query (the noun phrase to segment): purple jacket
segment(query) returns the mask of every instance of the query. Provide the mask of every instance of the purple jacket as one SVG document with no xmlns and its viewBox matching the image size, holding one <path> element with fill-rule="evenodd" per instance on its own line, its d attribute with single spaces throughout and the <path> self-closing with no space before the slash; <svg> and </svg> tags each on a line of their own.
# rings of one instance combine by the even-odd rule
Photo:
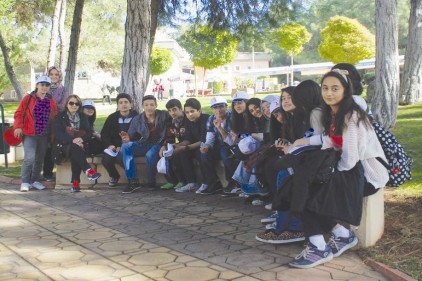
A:
<svg viewBox="0 0 422 281">
<path fill-rule="evenodd" d="M 54 100 L 55 100 L 57 105 L 58 111 L 62 111 L 66 108 L 65 107 L 66 100 L 69 94 L 67 90 L 64 86 L 60 84 L 56 88 L 50 87 L 49 93 Z"/>
</svg>

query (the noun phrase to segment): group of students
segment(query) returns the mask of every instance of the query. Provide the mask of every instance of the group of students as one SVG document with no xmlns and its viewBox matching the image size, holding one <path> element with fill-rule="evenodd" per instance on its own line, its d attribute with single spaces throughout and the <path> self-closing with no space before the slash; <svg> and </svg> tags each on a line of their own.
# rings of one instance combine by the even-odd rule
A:
<svg viewBox="0 0 422 281">
<path fill-rule="evenodd" d="M 362 87 L 359 74 L 352 64 L 338 64 L 323 76 L 321 85 L 311 80 L 302 81 L 298 86 L 282 88 L 281 96 L 268 96 L 263 99 L 250 98 L 246 92 L 237 92 L 233 97 L 230 111 L 226 99 L 220 96 L 211 97 L 212 116 L 202 112 L 200 102 L 194 98 L 188 98 L 183 105 L 176 99 L 170 99 L 166 104 L 167 111 L 157 109 L 157 99 L 152 95 L 145 95 L 142 99 L 143 112 L 139 114 L 132 109 L 131 95 L 121 93 L 116 97 L 117 111 L 108 116 L 99 136 L 94 133 L 95 107 L 90 100 L 82 102 L 77 95 L 69 95 L 59 108 L 47 89 L 51 83 L 48 77 L 38 79 L 36 89 L 30 96 L 36 97 L 28 102 L 28 95 L 23 99 L 15 115 L 15 135 L 24 136 L 25 159 L 22 168 L 22 192 L 32 187 L 43 190 L 39 177 L 49 136 L 48 122 L 53 122 L 53 146 L 59 144 L 65 146 L 66 156 L 71 160 L 72 178 L 72 191 L 78 192 L 81 170 L 93 181 L 101 176 L 86 163 L 86 155 L 101 153 L 104 148 L 112 153 L 103 154 L 102 161 L 110 177 L 109 186 L 116 186 L 121 176 L 116 169 L 115 163 L 122 165 L 128 184 L 123 188 L 122 193 L 132 193 L 143 187 L 154 190 L 156 186 L 157 163 L 160 157 L 165 158 L 167 167 L 165 176 L 167 181 L 161 188 L 184 192 L 194 191 L 198 194 L 212 194 L 223 191 L 224 195 L 237 195 L 241 193 L 257 194 L 256 189 L 252 192 L 249 187 L 253 186 L 272 200 L 277 200 L 280 189 L 287 188 L 283 183 L 286 174 L 282 167 L 287 156 L 298 147 L 310 146 L 319 151 L 335 150 L 338 155 L 338 162 L 329 184 L 315 184 L 303 168 L 296 171 L 293 177 L 306 179 L 311 183 L 300 200 L 300 208 L 280 208 L 261 222 L 274 222 L 266 226 L 267 230 L 257 235 L 256 240 L 271 243 L 285 243 L 308 240 L 305 250 L 289 264 L 298 268 L 309 268 L 328 261 L 357 244 L 357 239 L 353 232 L 337 221 L 358 225 L 362 211 L 363 189 L 368 186 L 377 189 L 384 187 L 388 180 L 387 170 L 376 158 L 386 159 L 372 127 L 366 104 L 360 96 Z M 274 150 L 265 160 L 251 170 L 244 165 L 249 155 L 269 143 Z M 140 184 L 135 159 L 139 156 L 145 156 L 147 179 L 146 184 Z M 223 162 L 228 185 L 224 188 L 217 175 L 216 163 L 219 159 Z M 341 186 L 340 196 L 329 191 L 330 184 Z M 195 159 L 199 164 L 201 172 L 200 178 L 195 172 L 194 165 Z M 312 167 L 316 157 L 305 160 Z M 331 237 L 327 243 L 323 236 L 331 232 Z M 296 202 L 297 198 L 286 197 L 287 201 Z M 335 207 L 321 209 L 322 205 Z M 57 107 L 62 110 L 56 117 Z M 240 151 L 241 158 L 237 153 L 233 153 L 236 149 Z M 348 206 L 346 211 L 342 209 L 342 205 Z M 90 145 L 95 139 L 99 143 Z M 275 201 L 265 207 L 275 205 Z"/>
</svg>

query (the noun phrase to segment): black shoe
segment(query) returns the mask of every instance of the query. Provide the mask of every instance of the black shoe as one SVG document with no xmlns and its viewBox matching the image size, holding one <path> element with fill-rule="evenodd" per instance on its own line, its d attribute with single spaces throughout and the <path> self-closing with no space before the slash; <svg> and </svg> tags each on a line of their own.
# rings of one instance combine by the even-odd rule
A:
<svg viewBox="0 0 422 281">
<path fill-rule="evenodd" d="M 237 184 L 230 184 L 225 188 L 223 188 L 223 192 L 222 196 L 226 196 L 228 197 L 235 196 L 239 196 L 239 195 L 242 191 L 239 185 Z"/>
<path fill-rule="evenodd" d="M 55 179 L 52 174 L 51 176 L 48 175 L 46 176 L 44 176 L 44 180 L 48 182 L 54 182 L 55 180 Z"/>
<path fill-rule="evenodd" d="M 219 181 L 210 185 L 208 185 L 206 189 L 202 190 L 200 192 L 196 192 L 199 194 L 206 195 L 211 195 L 221 191 L 223 189 L 221 184 Z"/>
<path fill-rule="evenodd" d="M 141 186 L 141 184 L 137 181 L 129 180 L 129 182 L 125 188 L 123 189 L 122 194 L 129 194 L 134 192 L 140 188 Z"/>
<path fill-rule="evenodd" d="M 116 178 L 111 177 L 109 180 L 108 184 L 110 187 L 114 187 L 117 186 L 119 179 L 118 177 Z"/>
</svg>

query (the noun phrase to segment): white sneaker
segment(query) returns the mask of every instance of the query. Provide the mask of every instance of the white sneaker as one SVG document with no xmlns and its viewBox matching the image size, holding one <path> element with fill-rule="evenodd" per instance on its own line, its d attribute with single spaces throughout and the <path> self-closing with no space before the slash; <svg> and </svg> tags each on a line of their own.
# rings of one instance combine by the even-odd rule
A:
<svg viewBox="0 0 422 281">
<path fill-rule="evenodd" d="M 272 208 L 272 203 L 267 204 L 265 205 L 265 209 L 270 210 L 271 212 Z"/>
<path fill-rule="evenodd" d="M 179 188 L 176 188 L 175 191 L 178 192 L 187 192 L 192 191 L 197 189 L 197 184 L 195 183 L 189 183 Z"/>
<path fill-rule="evenodd" d="M 22 192 L 28 192 L 31 186 L 29 183 L 21 183 L 20 190 Z"/>
<path fill-rule="evenodd" d="M 196 191 L 195 193 L 198 194 L 203 193 L 201 192 L 205 190 L 209 187 L 208 186 L 207 184 L 202 184 Z"/>
<path fill-rule="evenodd" d="M 42 190 L 46 188 L 43 184 L 37 181 L 36 181 L 32 183 L 32 187 L 33 187 L 39 190 Z"/>
</svg>

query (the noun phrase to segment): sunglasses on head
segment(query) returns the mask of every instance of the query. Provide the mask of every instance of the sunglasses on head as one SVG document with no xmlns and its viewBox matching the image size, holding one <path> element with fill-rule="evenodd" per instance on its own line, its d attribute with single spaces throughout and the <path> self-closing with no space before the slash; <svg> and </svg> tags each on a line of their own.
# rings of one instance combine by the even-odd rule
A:
<svg viewBox="0 0 422 281">
<path fill-rule="evenodd" d="M 80 106 L 80 103 L 76 102 L 74 102 L 70 101 L 69 103 L 68 101 L 68 105 L 72 106 L 76 105 L 74 106 Z"/>
<path fill-rule="evenodd" d="M 50 86 L 50 83 L 38 83 L 42 86 L 48 86 L 46 87 Z"/>
</svg>

